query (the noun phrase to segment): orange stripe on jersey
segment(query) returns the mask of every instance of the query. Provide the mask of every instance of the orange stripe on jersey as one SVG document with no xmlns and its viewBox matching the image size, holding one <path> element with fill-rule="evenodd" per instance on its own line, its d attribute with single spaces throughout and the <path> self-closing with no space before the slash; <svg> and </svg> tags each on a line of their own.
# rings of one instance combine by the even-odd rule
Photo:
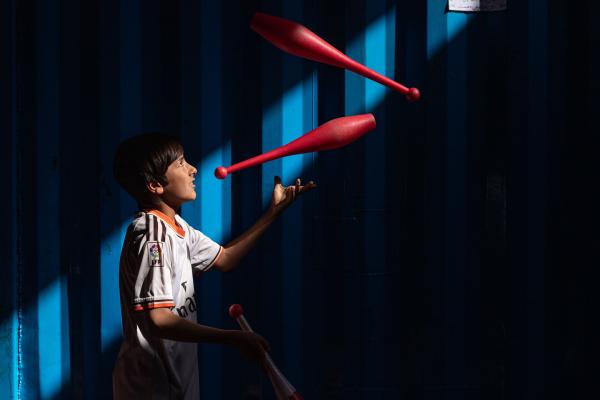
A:
<svg viewBox="0 0 600 400">
<path fill-rule="evenodd" d="M 217 261 L 223 252 L 224 250 L 225 249 L 221 246 L 216 256 L 215 257 L 205 269 L 207 270 L 213 266 L 217 263 Z"/>
<path fill-rule="evenodd" d="M 153 302 L 141 304 L 136 304 L 134 307 L 134 311 L 140 311 L 159 308 L 170 308 L 175 306 L 175 303 L 171 301 L 165 301 L 167 302 L 162 301 L 164 302 Z"/>
<path fill-rule="evenodd" d="M 176 231 L 179 236 L 185 237 L 185 232 L 183 228 L 177 224 L 174 218 L 172 218 L 158 210 L 152 209 L 150 210 L 144 210 L 148 213 L 156 216 L 168 224 Z"/>
</svg>

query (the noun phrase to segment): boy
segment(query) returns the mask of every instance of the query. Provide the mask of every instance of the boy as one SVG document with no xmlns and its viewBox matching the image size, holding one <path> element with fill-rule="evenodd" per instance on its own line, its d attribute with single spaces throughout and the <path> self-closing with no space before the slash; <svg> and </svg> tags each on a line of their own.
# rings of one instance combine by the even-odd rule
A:
<svg viewBox="0 0 600 400">
<path fill-rule="evenodd" d="M 284 187 L 276 176 L 271 204 L 266 213 L 246 232 L 223 247 L 188 225 L 177 213 L 183 203 L 194 200 L 196 196 L 194 181 L 197 170 L 185 160 L 182 146 L 175 138 L 158 134 L 144 134 L 126 140 L 120 144 L 114 159 L 114 175 L 119 184 L 136 199 L 140 210 L 129 227 L 123 245 L 120 263 L 120 296 L 124 338 L 113 373 L 113 390 L 115 399 L 199 399 L 198 365 L 196 343 L 218 343 L 234 347 L 251 359 L 261 362 L 269 346 L 264 338 L 254 333 L 232 330 L 224 330 L 197 324 L 193 276 L 213 268 L 224 272 L 232 270 L 256 243 L 259 238 L 283 210 L 294 201 L 297 195 L 317 186 L 312 182 L 303 187 L 299 179 L 294 186 Z"/>
</svg>

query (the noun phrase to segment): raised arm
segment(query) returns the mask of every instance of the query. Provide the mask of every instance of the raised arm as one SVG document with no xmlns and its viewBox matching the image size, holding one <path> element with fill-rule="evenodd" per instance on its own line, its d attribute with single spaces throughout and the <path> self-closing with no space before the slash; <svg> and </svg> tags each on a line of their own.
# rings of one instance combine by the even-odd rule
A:
<svg viewBox="0 0 600 400">
<path fill-rule="evenodd" d="M 222 251 L 215 263 L 215 268 L 221 271 L 226 272 L 235 268 L 246 255 L 257 243 L 259 239 L 269 227 L 277 218 L 299 195 L 316 187 L 315 183 L 311 181 L 306 185 L 302 186 L 300 178 L 296 180 L 295 185 L 283 187 L 280 179 L 277 175 L 274 179 L 274 186 L 271 204 L 265 213 L 257 220 L 255 224 L 241 235 L 224 246 Z"/>
</svg>

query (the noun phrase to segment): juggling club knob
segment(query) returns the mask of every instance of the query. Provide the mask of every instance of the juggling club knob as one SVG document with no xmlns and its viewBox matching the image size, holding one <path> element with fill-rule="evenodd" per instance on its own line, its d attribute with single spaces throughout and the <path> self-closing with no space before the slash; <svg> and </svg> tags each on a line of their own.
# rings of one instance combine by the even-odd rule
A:
<svg viewBox="0 0 600 400">
<path fill-rule="evenodd" d="M 411 87 L 406 95 L 407 100 L 411 102 L 415 102 L 419 100 L 421 96 L 418 88 L 413 87 L 412 89 Z"/>
<path fill-rule="evenodd" d="M 224 179 L 228 174 L 227 170 L 225 167 L 221 166 L 216 168 L 214 173 L 217 178 L 220 179 Z"/>
</svg>

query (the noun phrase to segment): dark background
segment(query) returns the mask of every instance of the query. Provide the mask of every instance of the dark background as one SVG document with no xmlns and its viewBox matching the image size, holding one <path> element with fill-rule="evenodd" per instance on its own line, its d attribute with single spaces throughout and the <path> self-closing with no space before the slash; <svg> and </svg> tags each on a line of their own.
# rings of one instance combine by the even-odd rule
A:
<svg viewBox="0 0 600 400">
<path fill-rule="evenodd" d="M 600 93 L 599 2 L 510 1 L 506 12 L 471 14 L 447 13 L 444 0 L 296 1 L 54 1 L 6 0 L 0 7 L 0 63 L 1 199 L 0 398 L 111 398 L 111 373 L 119 343 L 118 258 L 123 231 L 136 207 L 112 179 L 111 162 L 116 145 L 124 138 L 145 131 L 169 131 L 181 137 L 190 160 L 199 166 L 199 200 L 182 209 L 184 219 L 222 243 L 251 225 L 264 209 L 276 173 L 291 183 L 296 176 L 316 180 L 320 187 L 294 204 L 238 270 L 225 276 L 213 271 L 196 282 L 201 323 L 234 329 L 226 313 L 229 303 L 241 302 L 253 327 L 269 339 L 276 364 L 307 399 L 563 399 L 595 397 L 597 368 L 596 313 L 600 216 L 597 165 Z M 299 21 L 351 56 L 398 81 L 421 88 L 422 101 L 414 103 L 356 75 L 284 54 L 248 29 L 249 17 L 257 10 Z M 372 111 L 379 128 L 344 149 L 275 161 L 217 181 L 211 171 L 288 142 L 332 118 Z M 231 349 L 200 346 L 203 399 L 273 399 L 269 381 Z"/>
</svg>

